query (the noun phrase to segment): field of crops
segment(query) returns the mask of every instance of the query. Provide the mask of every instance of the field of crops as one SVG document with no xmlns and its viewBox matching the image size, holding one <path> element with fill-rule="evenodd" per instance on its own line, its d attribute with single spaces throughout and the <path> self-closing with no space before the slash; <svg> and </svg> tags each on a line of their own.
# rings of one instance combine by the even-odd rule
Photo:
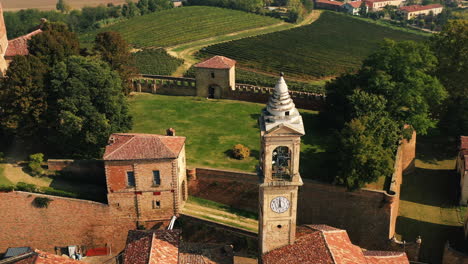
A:
<svg viewBox="0 0 468 264">
<path fill-rule="evenodd" d="M 354 70 L 359 67 L 363 59 L 377 49 L 379 44 L 385 38 L 397 40 L 424 40 L 424 36 L 397 30 L 360 20 L 340 13 L 324 12 L 318 20 L 310 25 L 279 32 L 213 45 L 204 49 L 197 55 L 201 58 L 222 55 L 235 59 L 241 67 L 256 69 L 265 72 L 276 73 L 282 71 L 291 76 L 306 79 L 314 79 L 329 76 L 334 76 L 345 72 Z"/>
<path fill-rule="evenodd" d="M 140 73 L 144 74 L 165 75 L 171 75 L 179 66 L 183 64 L 183 60 L 181 59 L 170 56 L 164 49 L 160 48 L 158 49 L 146 49 L 133 54 L 135 59 L 136 65 Z"/>
<path fill-rule="evenodd" d="M 204 6 L 192 6 L 188 7 L 176 8 L 137 17 L 94 31 L 83 34 L 80 36 L 82 42 L 92 42 L 96 34 L 103 31 L 117 31 L 130 43 L 138 47 L 165 47 L 197 40 L 227 34 L 233 32 L 275 24 L 282 22 L 273 18 L 240 11 Z"/>
<path fill-rule="evenodd" d="M 55 10 L 56 6 L 57 0 L 2 0 L 1 2 L 3 7 L 5 11 L 16 11 L 22 9 L 27 9 L 32 8 L 42 10 Z M 70 5 L 73 9 L 81 8 L 85 6 L 92 6 L 105 5 L 109 3 L 116 5 L 125 3 L 125 0 L 67 0 L 66 3 Z M 132 0 L 135 2 L 137 0 Z"/>
</svg>

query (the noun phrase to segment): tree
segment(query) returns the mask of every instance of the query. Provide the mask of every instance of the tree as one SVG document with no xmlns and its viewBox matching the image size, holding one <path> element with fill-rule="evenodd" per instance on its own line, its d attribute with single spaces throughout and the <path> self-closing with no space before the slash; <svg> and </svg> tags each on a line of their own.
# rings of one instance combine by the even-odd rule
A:
<svg viewBox="0 0 468 264">
<path fill-rule="evenodd" d="M 116 132 L 127 132 L 131 127 L 131 117 L 129 116 L 127 102 L 121 91 L 121 82 L 118 74 L 111 70 L 108 64 L 95 58 L 88 58 L 77 56 L 72 56 L 56 65 L 50 74 L 49 101 L 49 113 L 48 120 L 50 124 L 48 138 L 50 148 L 61 154 L 72 154 L 77 157 L 92 158 L 99 157 L 102 153 L 102 149 L 106 145 L 109 134 Z"/>
<path fill-rule="evenodd" d="M 8 77 L 1 80 L 0 99 L 0 123 L 1 128 L 7 136 L 22 140 L 37 139 L 46 125 L 45 123 L 44 116 L 47 110 L 47 96 L 44 77 L 47 67 L 36 57 L 30 55 L 28 56 L 17 56 L 12 60 L 6 73 Z"/>
<path fill-rule="evenodd" d="M 57 4 L 56 5 L 56 9 L 61 12 L 64 13 L 68 13 L 71 9 L 70 5 L 63 0 L 58 0 Z"/>
<path fill-rule="evenodd" d="M 367 15 L 367 9 L 368 11 L 366 3 L 363 1 L 360 6 L 359 11 L 359 15 L 363 17 L 366 17 Z"/>
<path fill-rule="evenodd" d="M 129 46 L 127 42 L 123 39 L 119 33 L 115 32 L 102 32 L 97 35 L 95 41 L 94 47 L 94 51 L 98 53 L 102 60 L 108 62 L 113 70 L 116 70 L 119 74 L 123 83 L 123 89 L 124 94 L 128 94 L 130 90 L 129 82 L 132 76 L 138 72 L 134 66 L 134 59 L 129 50 Z"/>
<path fill-rule="evenodd" d="M 46 23 L 43 28 L 44 32 L 36 35 L 31 38 L 28 43 L 28 49 L 30 54 L 36 56 L 44 63 L 49 66 L 52 66 L 70 56 L 79 54 L 79 42 L 75 33 L 68 31 L 68 27 L 62 23 Z"/>
<path fill-rule="evenodd" d="M 449 134 L 456 136 L 468 134 L 468 127 L 467 120 L 468 112 L 466 107 L 468 100 L 468 21 L 464 20 L 452 20 L 446 24 L 440 34 L 435 34 L 431 39 L 431 46 L 438 60 L 436 75 L 448 91 L 449 97 L 446 104 L 448 108 L 443 120 L 444 126 Z"/>
<path fill-rule="evenodd" d="M 149 4 L 148 0 L 139 0 L 137 4 L 138 9 L 139 8 L 141 15 L 143 15 L 149 13 Z"/>
<path fill-rule="evenodd" d="M 125 2 L 127 3 L 123 5 L 122 10 L 122 15 L 125 17 L 129 18 L 137 16 L 141 13 L 135 3 L 130 0 L 128 0 Z"/>
<path fill-rule="evenodd" d="M 337 183 L 345 185 L 349 190 L 353 190 L 361 188 L 368 184 L 376 181 L 379 177 L 383 176 L 387 177 L 392 175 L 393 169 L 393 154 L 391 150 L 384 148 L 377 138 L 372 135 L 368 129 L 369 125 L 367 116 L 350 120 L 346 125 L 340 134 L 340 150 L 339 154 L 340 158 L 339 167 L 340 169 L 335 180 Z"/>
</svg>

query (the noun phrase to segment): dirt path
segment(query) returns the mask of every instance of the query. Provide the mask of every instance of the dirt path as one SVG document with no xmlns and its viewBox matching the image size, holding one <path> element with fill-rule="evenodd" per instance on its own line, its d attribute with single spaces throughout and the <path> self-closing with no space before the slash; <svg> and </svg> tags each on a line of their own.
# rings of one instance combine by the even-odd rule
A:
<svg viewBox="0 0 468 264">
<path fill-rule="evenodd" d="M 313 10 L 301 23 L 294 25 L 283 22 L 273 25 L 230 33 L 225 35 L 208 38 L 187 43 L 180 44 L 175 46 L 166 48 L 166 51 L 173 56 L 184 60 L 184 64 L 179 67 L 171 76 L 180 77 L 194 64 L 198 62 L 196 58 L 193 55 L 198 51 L 204 47 L 229 41 L 265 34 L 289 29 L 310 24 L 317 20 L 320 17 L 321 11 Z"/>
<path fill-rule="evenodd" d="M 183 214 L 191 215 L 196 217 L 203 218 L 208 220 L 217 222 L 235 227 L 239 227 L 245 229 L 257 232 L 258 228 L 258 221 L 254 219 L 243 217 L 235 214 L 220 210 L 212 208 L 205 207 L 191 202 L 187 202 L 183 210 Z"/>
</svg>

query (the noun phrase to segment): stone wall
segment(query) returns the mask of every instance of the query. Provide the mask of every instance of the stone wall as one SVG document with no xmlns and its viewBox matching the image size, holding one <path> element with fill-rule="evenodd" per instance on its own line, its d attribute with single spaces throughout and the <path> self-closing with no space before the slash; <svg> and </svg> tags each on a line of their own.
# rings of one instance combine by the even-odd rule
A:
<svg viewBox="0 0 468 264">
<path fill-rule="evenodd" d="M 0 77 L 4 76 L 4 74 L 8 66 L 6 61 L 4 57 L 8 44 L 7 33 L 5 23 L 4 24 L 3 9 L 1 3 L 0 4 Z"/>
<path fill-rule="evenodd" d="M 133 90 L 139 92 L 144 92 L 167 95 L 190 96 L 202 96 L 197 93 L 196 83 L 195 79 L 153 75 L 142 75 L 142 79 L 135 79 L 133 82 Z M 256 86 L 236 83 L 233 90 L 226 88 L 220 96 L 225 99 L 238 100 L 265 104 L 272 92 L 273 88 Z M 323 109 L 325 102 L 325 96 L 321 94 L 295 91 L 290 91 L 290 94 L 295 103 L 296 107 L 304 109 L 317 110 Z M 203 97 L 207 97 L 207 94 L 203 94 Z"/>
<path fill-rule="evenodd" d="M 135 229 L 135 223 L 112 217 L 108 205 L 90 201 L 21 192 L 0 193 L 0 221 L 1 225 L 0 240 L 0 252 L 4 252 L 9 247 L 15 247 L 28 246 L 55 253 L 54 248 L 72 245 L 83 245 L 88 248 L 109 246 L 114 253 L 124 249 L 128 230 Z M 48 197 L 52 200 L 47 208 L 35 208 L 32 203 L 36 197 Z"/>
</svg>

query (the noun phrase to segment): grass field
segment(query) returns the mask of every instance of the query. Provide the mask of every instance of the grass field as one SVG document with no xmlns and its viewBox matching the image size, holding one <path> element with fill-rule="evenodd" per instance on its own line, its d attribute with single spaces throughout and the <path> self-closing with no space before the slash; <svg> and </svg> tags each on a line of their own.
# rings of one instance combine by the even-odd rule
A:
<svg viewBox="0 0 468 264">
<path fill-rule="evenodd" d="M 187 161 L 189 167 L 199 166 L 247 171 L 254 172 L 258 161 L 260 143 L 257 120 L 262 108 L 266 105 L 238 101 L 224 100 L 210 100 L 194 97 L 182 97 L 147 94 L 135 94 L 130 100 L 130 109 L 133 116 L 134 124 L 132 132 L 164 134 L 167 128 L 172 127 L 176 130 L 178 135 L 187 137 L 186 145 Z M 314 111 L 301 110 L 305 125 L 306 135 L 302 137 L 301 156 L 301 175 L 305 178 L 321 178 L 329 175 L 333 167 L 326 166 L 327 156 L 327 141 L 329 133 L 323 130 L 318 118 L 318 113 Z M 228 156 L 229 150 L 237 143 L 243 144 L 251 149 L 251 157 L 244 160 L 237 160 Z"/>
<path fill-rule="evenodd" d="M 259 27 L 280 23 L 281 21 L 273 18 L 240 11 L 204 6 L 192 6 L 190 7 L 176 8 L 137 17 L 81 35 L 80 40 L 85 43 L 89 43 L 93 41 L 96 34 L 103 31 L 117 31 L 130 43 L 138 47 L 165 47 L 239 31 Z"/>
<path fill-rule="evenodd" d="M 5 177 L 4 173 L 5 167 L 4 169 L 4 164 L 0 164 L 0 185 L 11 185 L 12 183 L 9 179 Z"/>
<path fill-rule="evenodd" d="M 223 55 L 237 60 L 240 67 L 249 68 L 270 73 L 284 72 L 289 76 L 306 79 L 314 79 L 337 75 L 345 72 L 354 70 L 360 66 L 363 59 L 377 49 L 379 44 L 386 38 L 397 40 L 423 40 L 425 36 L 406 32 L 375 24 L 339 13 L 329 12 L 323 12 L 318 20 L 309 25 L 292 29 L 254 37 L 209 46 L 198 53 L 199 58 L 209 57 L 215 55 Z"/>
<path fill-rule="evenodd" d="M 171 56 L 163 49 L 146 49 L 133 54 L 135 59 L 136 65 L 140 73 L 144 74 L 167 75 L 171 75 L 178 67 L 184 63 L 183 59 L 179 59 Z"/>
<path fill-rule="evenodd" d="M 57 0 L 2 0 L 1 2 L 3 7 L 5 11 L 14 11 L 18 10 L 23 9 L 33 8 L 41 10 L 55 10 L 56 6 Z M 113 3 L 114 5 L 121 4 L 125 3 L 125 0 L 67 0 L 66 3 L 70 5 L 73 9 L 77 9 L 86 6 L 97 6 L 101 4 Z M 136 2 L 136 0 L 133 1 Z"/>
<path fill-rule="evenodd" d="M 401 187 L 401 197 L 399 215 L 396 227 L 396 231 L 400 238 L 407 241 L 414 241 L 419 234 L 422 238 L 420 261 L 435 264 L 441 263 L 444 244 L 448 239 L 455 247 L 463 242 L 463 220 L 466 213 L 466 207 L 458 207 L 457 202 L 457 192 L 459 184 L 459 176 L 454 172 L 455 164 L 456 147 L 453 143 L 447 142 L 445 138 L 418 136 L 416 167 L 415 171 L 403 177 L 403 183 Z"/>
</svg>

